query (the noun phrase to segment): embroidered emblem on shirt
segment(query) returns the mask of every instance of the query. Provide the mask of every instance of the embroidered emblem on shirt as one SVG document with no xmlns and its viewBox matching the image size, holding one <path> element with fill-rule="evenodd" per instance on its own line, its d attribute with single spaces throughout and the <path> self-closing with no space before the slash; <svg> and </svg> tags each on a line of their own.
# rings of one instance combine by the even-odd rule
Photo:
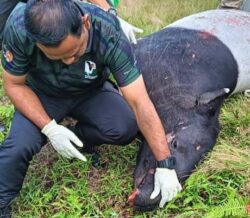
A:
<svg viewBox="0 0 250 218">
<path fill-rule="evenodd" d="M 94 62 L 90 61 L 85 61 L 85 67 L 84 78 L 89 79 L 93 79 L 97 78 L 96 65 Z"/>
<path fill-rule="evenodd" d="M 12 62 L 13 58 L 13 53 L 6 48 L 6 46 L 3 46 L 3 52 L 4 58 L 5 58 L 7 62 Z"/>
</svg>

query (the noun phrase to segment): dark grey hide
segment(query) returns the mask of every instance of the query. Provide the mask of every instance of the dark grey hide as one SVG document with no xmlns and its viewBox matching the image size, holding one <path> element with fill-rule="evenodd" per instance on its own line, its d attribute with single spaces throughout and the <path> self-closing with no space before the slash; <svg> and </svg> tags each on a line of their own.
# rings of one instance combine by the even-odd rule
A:
<svg viewBox="0 0 250 218">
<path fill-rule="evenodd" d="M 237 64 L 229 49 L 217 38 L 209 33 L 200 31 L 174 27 L 169 27 L 137 41 L 139 42 L 134 48 L 139 67 L 143 75 L 149 95 L 154 104 L 167 133 L 171 152 L 177 159 L 176 171 L 179 179 L 182 183 L 191 174 L 195 167 L 203 158 L 205 154 L 212 149 L 216 142 L 219 131 L 219 126 L 218 117 L 223 100 L 234 90 L 237 82 L 238 70 Z M 147 210 L 157 208 L 161 197 L 160 194 L 155 200 L 150 200 L 150 195 L 154 187 L 155 160 L 146 142 L 143 138 L 142 143 L 137 159 L 137 163 L 134 175 L 135 190 L 129 198 L 129 202 L 133 204 L 136 209 L 141 210 Z"/>
</svg>

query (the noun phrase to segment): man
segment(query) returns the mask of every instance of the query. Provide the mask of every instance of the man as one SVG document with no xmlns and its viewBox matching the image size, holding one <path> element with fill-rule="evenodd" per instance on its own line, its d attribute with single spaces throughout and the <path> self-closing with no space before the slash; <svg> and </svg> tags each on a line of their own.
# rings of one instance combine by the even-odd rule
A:
<svg viewBox="0 0 250 218">
<path fill-rule="evenodd" d="M 2 35 L 5 24 L 9 15 L 14 8 L 20 0 L 0 0 L 0 6 L 1 4 L 0 11 L 0 49 L 1 51 L 2 39 Z M 141 29 L 137 28 L 120 18 L 118 18 L 121 24 L 123 30 L 128 39 L 133 43 L 136 43 L 136 40 L 135 33 L 139 33 L 143 32 Z M 99 6 L 106 11 L 111 10 L 115 13 L 116 13 L 115 7 L 117 6 L 118 2 L 118 1 L 111 0 L 105 1 L 107 0 L 87 0 L 91 3 L 95 4 Z M 22 0 L 22 2 L 27 2 L 27 0 Z"/>
<path fill-rule="evenodd" d="M 12 12 L 6 24 L 4 33 L 2 65 L 4 69 L 3 73 L 4 89 L 16 108 L 9 135 L 0 147 L 0 165 L 5 167 L 0 167 L 0 212 L 7 218 L 10 213 L 10 203 L 18 194 L 20 190 L 31 159 L 36 154 L 46 142 L 46 136 L 58 153 L 67 158 L 77 158 L 85 162 L 86 158 L 74 147 L 91 146 L 103 144 L 116 144 L 125 145 L 132 141 L 138 132 L 137 125 L 148 142 L 153 153 L 158 161 L 158 167 L 155 174 L 155 190 L 150 197 L 154 198 L 161 192 L 162 199 L 160 203 L 161 207 L 173 198 L 181 188 L 174 169 L 169 169 L 168 162 L 175 160 L 170 154 L 164 130 L 153 105 L 149 98 L 141 75 L 137 67 L 130 44 L 121 29 L 118 21 L 114 15 L 90 4 L 69 0 L 60 1 L 56 0 L 29 0 L 27 5 L 20 3 Z M 57 123 L 66 116 L 71 116 L 78 121 L 73 132 Z M 122 97 L 113 84 L 107 81 L 111 71 L 124 97 Z"/>
</svg>

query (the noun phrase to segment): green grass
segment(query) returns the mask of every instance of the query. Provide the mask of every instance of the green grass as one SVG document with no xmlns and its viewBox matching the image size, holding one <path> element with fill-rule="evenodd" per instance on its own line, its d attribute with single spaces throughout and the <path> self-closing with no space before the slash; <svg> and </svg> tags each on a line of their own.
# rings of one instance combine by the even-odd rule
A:
<svg viewBox="0 0 250 218">
<path fill-rule="evenodd" d="M 181 193 L 163 209 L 152 212 L 142 213 L 134 211 L 127 203 L 127 199 L 133 188 L 132 174 L 135 164 L 135 159 L 138 148 L 137 142 L 126 147 L 102 146 L 99 149 L 102 165 L 96 168 L 77 160 L 71 161 L 61 158 L 50 146 L 44 147 L 40 154 L 35 157 L 31 164 L 20 195 L 14 202 L 14 217 L 42 217 L 73 217 L 135 217 L 139 218 L 153 217 L 157 218 L 168 217 L 182 218 L 187 217 L 246 217 L 245 207 L 250 200 L 250 99 L 241 94 L 237 94 L 226 101 L 221 112 L 221 132 L 215 148 L 186 182 Z M 123 0 L 119 8 L 119 14 L 133 24 L 144 29 L 142 36 L 151 33 L 184 16 L 208 9 L 216 8 L 219 0 Z M 1 96 L 0 117 L 0 123 L 9 124 L 14 109 L 5 98 Z M 1 133 L 0 140 L 4 139 Z"/>
</svg>

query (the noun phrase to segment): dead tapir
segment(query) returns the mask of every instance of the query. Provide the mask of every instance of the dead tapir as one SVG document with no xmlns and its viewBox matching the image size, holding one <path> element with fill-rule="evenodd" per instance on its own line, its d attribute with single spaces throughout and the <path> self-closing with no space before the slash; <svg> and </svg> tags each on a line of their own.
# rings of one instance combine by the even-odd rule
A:
<svg viewBox="0 0 250 218">
<path fill-rule="evenodd" d="M 225 98 L 234 93 L 250 88 L 250 13 L 236 10 L 211 10 L 186 17 L 170 25 L 165 28 L 142 39 L 138 40 L 138 44 L 134 47 L 138 65 L 143 74 L 147 90 L 158 112 L 166 132 L 171 152 L 177 160 L 176 170 L 179 180 L 183 182 L 192 172 L 195 167 L 214 146 L 219 133 L 219 123 L 218 119 L 221 106 Z M 136 168 L 134 174 L 135 189 L 128 201 L 133 204 L 136 209 L 143 210 L 149 210 L 158 207 L 161 196 L 151 200 L 150 195 L 153 190 L 154 184 L 155 160 L 146 141 L 142 139 L 142 145 L 139 151 Z"/>
</svg>

